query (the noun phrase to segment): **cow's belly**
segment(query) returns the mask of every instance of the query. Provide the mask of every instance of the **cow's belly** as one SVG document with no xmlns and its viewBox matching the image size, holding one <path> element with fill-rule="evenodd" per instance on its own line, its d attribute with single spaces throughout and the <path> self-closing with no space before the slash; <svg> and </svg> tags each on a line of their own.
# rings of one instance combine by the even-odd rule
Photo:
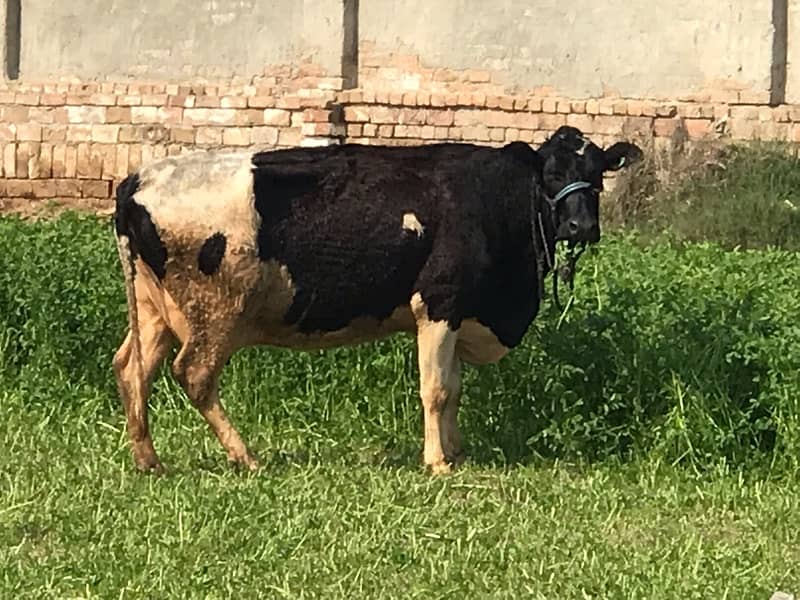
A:
<svg viewBox="0 0 800 600">
<path fill-rule="evenodd" d="M 511 350 L 501 343 L 491 330 L 473 319 L 463 321 L 458 333 L 457 348 L 458 356 L 464 361 L 471 364 L 486 364 L 498 362 Z"/>
<path fill-rule="evenodd" d="M 290 323 L 286 318 L 295 301 L 296 289 L 292 276 L 287 267 L 275 261 L 268 261 L 260 265 L 261 273 L 258 283 L 248 295 L 242 317 L 239 338 L 247 345 L 264 344 L 291 349 L 312 350 L 359 344 L 377 340 L 401 331 L 414 332 L 415 324 L 411 310 L 407 302 L 401 303 L 387 316 L 379 319 L 369 315 L 357 315 L 342 326 L 334 329 L 307 330 L 302 327 L 304 315 L 300 314 L 298 322 Z M 322 296 L 314 299 L 319 303 L 325 308 L 326 298 Z M 329 308 L 335 311 L 336 307 L 331 303 Z"/>
</svg>

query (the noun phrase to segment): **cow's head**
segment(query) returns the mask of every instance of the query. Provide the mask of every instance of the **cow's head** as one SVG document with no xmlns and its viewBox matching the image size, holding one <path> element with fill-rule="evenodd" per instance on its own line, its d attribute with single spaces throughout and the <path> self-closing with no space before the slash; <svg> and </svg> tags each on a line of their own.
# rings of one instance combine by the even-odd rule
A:
<svg viewBox="0 0 800 600">
<path fill-rule="evenodd" d="M 599 195 L 603 188 L 603 177 L 606 172 L 618 170 L 637 162 L 644 154 L 634 143 L 619 142 L 604 150 L 586 138 L 578 128 L 562 126 L 537 150 L 544 161 L 543 174 L 543 185 L 553 211 L 557 240 L 567 241 L 570 247 L 582 242 L 595 243 L 600 240 L 599 209 Z"/>
</svg>

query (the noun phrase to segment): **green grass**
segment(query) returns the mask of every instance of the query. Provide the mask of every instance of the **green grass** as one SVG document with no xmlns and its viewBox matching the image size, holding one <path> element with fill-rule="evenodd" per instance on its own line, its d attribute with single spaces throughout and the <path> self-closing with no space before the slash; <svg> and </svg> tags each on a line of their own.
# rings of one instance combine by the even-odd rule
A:
<svg viewBox="0 0 800 600">
<path fill-rule="evenodd" d="M 255 476 L 229 471 L 218 443 L 169 376 L 158 378 L 151 410 L 155 444 L 170 473 L 163 478 L 134 473 L 109 363 L 125 328 L 124 294 L 109 222 L 67 215 L 35 224 L 0 218 L 0 587 L 0 597 L 205 597 L 421 597 L 768 598 L 774 590 L 800 592 L 800 499 L 795 491 L 800 480 L 800 340 L 797 253 L 775 249 L 731 252 L 713 244 L 643 244 L 635 234 L 605 236 L 600 251 L 581 260 L 574 305 L 562 319 L 547 302 L 522 346 L 496 366 L 466 369 L 461 423 L 470 456 L 467 466 L 453 476 L 433 480 L 420 469 L 421 427 L 413 343 L 402 336 L 355 348 L 313 353 L 253 349 L 236 355 L 224 373 L 221 393 L 232 418 L 266 466 Z"/>
</svg>

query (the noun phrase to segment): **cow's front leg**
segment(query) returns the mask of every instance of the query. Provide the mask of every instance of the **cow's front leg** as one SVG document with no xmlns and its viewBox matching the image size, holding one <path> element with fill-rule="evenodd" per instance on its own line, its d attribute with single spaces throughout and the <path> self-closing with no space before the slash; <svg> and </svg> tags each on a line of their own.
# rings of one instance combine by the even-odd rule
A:
<svg viewBox="0 0 800 600">
<path fill-rule="evenodd" d="M 425 317 L 417 318 L 417 328 L 418 356 L 420 372 L 420 392 L 424 417 L 424 461 L 434 474 L 447 473 L 451 468 L 450 462 L 454 457 L 445 455 L 445 450 L 452 450 L 453 434 L 450 430 L 451 422 L 442 418 L 446 408 L 451 400 L 456 400 L 460 390 L 460 375 L 455 350 L 457 333 L 450 328 L 446 321 L 430 321 Z"/>
<path fill-rule="evenodd" d="M 449 372 L 447 390 L 447 402 L 443 410 L 442 421 L 442 446 L 446 460 L 454 466 L 459 466 L 464 462 L 465 456 L 463 451 L 461 435 L 458 426 L 457 416 L 460 407 L 461 393 L 461 361 L 458 356 L 454 356 L 452 366 Z"/>
</svg>

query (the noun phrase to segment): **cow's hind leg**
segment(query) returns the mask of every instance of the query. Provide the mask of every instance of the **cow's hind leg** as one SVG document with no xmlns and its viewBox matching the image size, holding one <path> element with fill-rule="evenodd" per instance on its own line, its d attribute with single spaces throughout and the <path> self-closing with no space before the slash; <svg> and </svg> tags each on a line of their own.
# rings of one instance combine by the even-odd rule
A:
<svg viewBox="0 0 800 600">
<path fill-rule="evenodd" d="M 205 419 L 227 453 L 230 462 L 255 470 L 258 466 L 257 460 L 247 448 L 240 435 L 228 418 L 219 397 L 218 386 L 219 375 L 229 355 L 189 337 L 173 363 L 173 373 L 186 392 L 190 400 Z"/>
<path fill-rule="evenodd" d="M 460 387 L 457 358 L 455 352 L 457 333 L 450 329 L 446 321 L 429 321 L 426 315 L 418 315 L 417 320 L 418 357 L 420 372 L 420 392 L 424 416 L 424 462 L 434 474 L 446 473 L 450 471 L 453 458 L 445 453 L 454 451 L 454 432 L 447 421 L 442 419 L 449 402 L 457 398 Z"/>
<path fill-rule="evenodd" d="M 141 373 L 140 377 L 134 348 L 133 333 L 129 331 L 123 343 L 114 356 L 113 367 L 119 392 L 126 414 L 128 431 L 135 463 L 140 470 L 157 472 L 163 469 L 154 448 L 148 425 L 148 401 L 155 373 L 169 351 L 174 340 L 173 335 L 151 302 L 139 300 L 137 311 Z"/>
</svg>

